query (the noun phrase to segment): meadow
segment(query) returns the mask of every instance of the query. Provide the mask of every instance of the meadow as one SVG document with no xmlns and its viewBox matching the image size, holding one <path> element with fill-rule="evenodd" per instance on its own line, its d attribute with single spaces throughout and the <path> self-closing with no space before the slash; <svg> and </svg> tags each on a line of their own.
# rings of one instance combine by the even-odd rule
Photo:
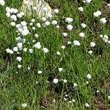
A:
<svg viewBox="0 0 110 110">
<path fill-rule="evenodd" d="M 45 0 L 50 6 L 54 10 L 54 14 L 51 19 L 44 17 L 40 18 L 36 16 L 25 14 L 20 10 L 23 0 L 0 0 L 0 110 L 110 110 L 110 45 L 110 1 L 104 0 Z M 46 9 L 44 6 L 44 12 Z"/>
</svg>

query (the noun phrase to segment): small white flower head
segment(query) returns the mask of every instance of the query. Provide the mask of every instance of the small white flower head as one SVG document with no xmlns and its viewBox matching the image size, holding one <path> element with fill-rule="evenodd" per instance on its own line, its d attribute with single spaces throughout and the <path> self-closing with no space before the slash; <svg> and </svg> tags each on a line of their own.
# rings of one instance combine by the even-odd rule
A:
<svg viewBox="0 0 110 110">
<path fill-rule="evenodd" d="M 71 101 L 68 101 L 68 103 L 71 103 Z"/>
<path fill-rule="evenodd" d="M 41 28 L 41 24 L 39 23 L 38 23 L 35 25 L 39 28 Z"/>
<path fill-rule="evenodd" d="M 75 40 L 73 42 L 75 46 L 80 46 L 80 45 L 79 41 Z"/>
<path fill-rule="evenodd" d="M 40 70 L 39 69 L 38 74 L 42 74 L 42 71 Z"/>
<path fill-rule="evenodd" d="M 36 11 L 37 11 L 37 7 L 33 7 L 33 10 Z"/>
<path fill-rule="evenodd" d="M 84 105 L 87 107 L 89 107 L 89 104 L 87 103 Z"/>
<path fill-rule="evenodd" d="M 66 99 L 68 98 L 64 98 L 64 101 L 68 100 Z"/>
<path fill-rule="evenodd" d="M 47 48 L 43 48 L 43 52 L 46 53 L 50 52 L 49 51 Z"/>
<path fill-rule="evenodd" d="M 67 25 L 67 28 L 70 32 L 73 28 L 73 26 L 71 25 Z"/>
<path fill-rule="evenodd" d="M 106 18 L 101 18 L 100 21 L 103 25 L 104 24 L 107 22 Z"/>
<path fill-rule="evenodd" d="M 56 15 L 57 13 L 58 15 L 59 11 L 58 9 L 54 9 L 53 11 Z"/>
<path fill-rule="evenodd" d="M 29 30 L 28 29 L 24 29 L 21 34 L 24 36 L 28 35 L 29 34 Z"/>
<path fill-rule="evenodd" d="M 17 57 L 16 60 L 20 62 L 22 61 L 22 58 L 21 57 Z"/>
<path fill-rule="evenodd" d="M 91 55 L 93 52 L 91 49 L 90 51 L 87 52 Z"/>
<path fill-rule="evenodd" d="M 61 72 L 63 71 L 63 68 L 60 68 L 58 69 L 60 73 Z"/>
<path fill-rule="evenodd" d="M 6 12 L 10 12 L 10 7 L 7 7 L 5 8 Z"/>
<path fill-rule="evenodd" d="M 91 79 L 91 75 L 89 74 L 87 74 L 87 78 L 90 79 Z"/>
<path fill-rule="evenodd" d="M 73 21 L 73 18 L 67 17 L 65 20 L 65 22 L 70 23 Z"/>
<path fill-rule="evenodd" d="M 72 99 L 72 102 L 75 102 L 75 99 Z"/>
<path fill-rule="evenodd" d="M 6 15 L 6 17 L 10 18 L 9 17 L 11 16 L 9 12 L 7 12 Z"/>
<path fill-rule="evenodd" d="M 29 70 L 30 70 L 30 67 L 26 68 Z"/>
<path fill-rule="evenodd" d="M 93 13 L 94 17 L 98 17 L 102 14 L 100 13 L 102 12 L 98 11 Z"/>
<path fill-rule="evenodd" d="M 23 51 L 26 52 L 27 52 L 27 48 L 24 48 Z"/>
<path fill-rule="evenodd" d="M 24 5 L 28 5 L 28 1 L 25 0 L 24 3 Z"/>
<path fill-rule="evenodd" d="M 18 47 L 13 47 L 13 51 L 17 52 L 18 51 Z"/>
<path fill-rule="evenodd" d="M 108 7 L 110 7 L 110 4 L 107 4 Z"/>
<path fill-rule="evenodd" d="M 58 51 L 55 53 L 58 55 L 60 55 L 60 52 Z"/>
<path fill-rule="evenodd" d="M 103 35 L 101 34 L 98 36 L 101 38 L 103 38 Z"/>
<path fill-rule="evenodd" d="M 61 46 L 62 49 L 65 49 L 65 46 Z"/>
<path fill-rule="evenodd" d="M 68 41 L 67 44 L 69 45 L 73 42 L 70 41 Z"/>
<path fill-rule="evenodd" d="M 24 103 L 23 102 L 22 107 L 26 107 L 27 105 L 28 104 Z"/>
<path fill-rule="evenodd" d="M 10 22 L 11 26 L 15 26 L 15 22 L 11 22 L 11 24 Z"/>
<path fill-rule="evenodd" d="M 24 12 L 20 12 L 21 15 L 24 16 Z"/>
<path fill-rule="evenodd" d="M 56 101 L 54 98 L 53 102 L 55 103 Z"/>
<path fill-rule="evenodd" d="M 35 19 L 31 19 L 31 22 L 34 23 L 35 21 Z"/>
<path fill-rule="evenodd" d="M 22 21 L 21 24 L 22 26 L 26 26 L 27 25 L 26 21 Z"/>
<path fill-rule="evenodd" d="M 11 20 L 17 21 L 17 19 L 16 15 L 11 15 Z"/>
<path fill-rule="evenodd" d="M 18 43 L 17 46 L 20 51 L 22 48 L 22 43 Z"/>
<path fill-rule="evenodd" d="M 67 81 L 68 80 L 64 79 L 64 83 L 67 83 Z"/>
<path fill-rule="evenodd" d="M 22 18 L 22 17 L 21 13 L 18 13 L 17 16 L 18 18 Z"/>
<path fill-rule="evenodd" d="M 87 80 L 86 82 L 87 86 L 89 83 Z"/>
<path fill-rule="evenodd" d="M 10 54 L 13 54 L 13 51 L 11 49 L 7 48 L 5 51 Z"/>
<path fill-rule="evenodd" d="M 66 95 L 65 93 L 65 97 L 68 97 L 67 93 Z"/>
<path fill-rule="evenodd" d="M 72 84 L 75 86 L 73 87 L 77 87 L 77 84 L 76 83 Z"/>
<path fill-rule="evenodd" d="M 87 3 L 90 4 L 90 2 L 93 0 L 86 0 Z"/>
<path fill-rule="evenodd" d="M 91 42 L 90 45 L 90 47 L 95 47 L 95 43 L 93 42 Z"/>
<path fill-rule="evenodd" d="M 37 33 L 34 35 L 36 39 L 37 37 L 38 39 L 38 34 Z"/>
<path fill-rule="evenodd" d="M 30 26 L 33 26 L 33 23 L 30 23 Z"/>
<path fill-rule="evenodd" d="M 47 17 L 48 19 L 52 19 L 52 14 L 48 13 L 47 12 Z"/>
<path fill-rule="evenodd" d="M 66 32 L 63 32 L 62 34 L 65 38 L 68 34 Z"/>
<path fill-rule="evenodd" d="M 59 29 L 59 25 L 57 25 L 56 28 Z"/>
<path fill-rule="evenodd" d="M 47 7 L 45 7 L 44 6 L 43 11 L 47 12 Z"/>
<path fill-rule="evenodd" d="M 110 45 L 110 40 L 108 42 Z"/>
<path fill-rule="evenodd" d="M 86 28 L 86 24 L 82 23 L 81 22 L 81 26 L 82 28 Z"/>
<path fill-rule="evenodd" d="M 38 42 L 32 47 L 39 49 L 41 48 L 40 42 Z"/>
<path fill-rule="evenodd" d="M 33 49 L 29 49 L 29 52 L 32 53 L 35 51 Z"/>
<path fill-rule="evenodd" d="M 21 66 L 19 63 L 18 68 L 22 68 L 22 64 Z"/>
<path fill-rule="evenodd" d="M 47 18 L 43 17 L 41 19 L 43 22 L 47 20 L 45 19 Z"/>
<path fill-rule="evenodd" d="M 55 21 L 54 19 L 52 22 L 53 25 L 56 25 L 57 23 L 56 19 Z"/>
<path fill-rule="evenodd" d="M 33 43 L 37 41 L 36 40 L 32 40 Z"/>
<path fill-rule="evenodd" d="M 83 7 L 79 7 L 78 10 L 82 12 L 83 11 Z"/>
<path fill-rule="evenodd" d="M 58 83 L 58 79 L 53 79 L 53 83 L 56 84 Z"/>
<path fill-rule="evenodd" d="M 48 22 L 47 20 L 45 23 L 46 26 L 49 26 L 50 24 L 49 20 Z"/>
<path fill-rule="evenodd" d="M 32 26 L 32 30 L 35 30 L 37 28 L 33 27 Z"/>
<path fill-rule="evenodd" d="M 99 90 L 95 91 L 98 93 L 99 93 Z"/>
<path fill-rule="evenodd" d="M 5 5 L 5 1 L 4 0 L 0 0 L 0 5 L 4 6 Z"/>
<path fill-rule="evenodd" d="M 82 31 L 81 33 L 79 33 L 80 38 L 81 37 L 85 37 L 85 35 Z"/>
<path fill-rule="evenodd" d="M 36 84 L 38 84 L 38 81 L 36 81 Z"/>
</svg>

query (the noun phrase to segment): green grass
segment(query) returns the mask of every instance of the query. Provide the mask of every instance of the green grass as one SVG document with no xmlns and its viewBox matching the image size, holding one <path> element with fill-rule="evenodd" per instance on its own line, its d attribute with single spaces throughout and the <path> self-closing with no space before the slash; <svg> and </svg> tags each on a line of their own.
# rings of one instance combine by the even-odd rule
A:
<svg viewBox="0 0 110 110">
<path fill-rule="evenodd" d="M 57 20 L 59 25 L 60 25 L 60 29 L 56 29 L 56 26 L 51 25 L 45 28 L 44 27 L 40 28 L 36 27 L 36 23 L 38 22 L 42 23 L 36 16 L 34 25 L 36 28 L 34 32 L 29 24 L 32 18 L 25 16 L 21 19 L 18 19 L 17 23 L 19 23 L 23 20 L 27 22 L 29 30 L 31 34 L 27 36 L 19 36 L 26 39 L 26 43 L 23 44 L 23 48 L 27 48 L 29 50 L 35 43 L 31 42 L 34 38 L 36 42 L 40 42 L 42 47 L 40 50 L 34 49 L 34 53 L 30 54 L 29 51 L 26 52 L 20 51 L 19 55 L 15 53 L 11 55 L 6 53 L 5 49 L 8 48 L 13 49 L 17 44 L 15 38 L 19 37 L 16 32 L 16 28 L 10 25 L 10 19 L 5 16 L 6 13 L 5 8 L 7 6 L 19 9 L 22 3 L 22 0 L 19 0 L 17 4 L 15 0 L 7 0 L 5 6 L 0 6 L 0 110 L 61 110 L 96 110 L 96 108 L 103 108 L 105 105 L 105 109 L 109 108 L 109 103 L 107 98 L 108 94 L 106 88 L 102 90 L 102 86 L 109 82 L 110 75 L 110 44 L 104 42 L 99 36 L 101 34 L 110 36 L 110 22 L 106 22 L 109 24 L 103 25 L 100 22 L 100 18 L 104 16 L 108 20 L 110 19 L 110 15 L 109 15 L 110 8 L 108 8 L 109 11 L 105 10 L 104 12 L 104 0 L 93 0 L 88 6 L 87 4 L 83 5 L 82 2 L 77 0 L 62 0 L 56 0 L 50 1 L 52 0 L 46 0 L 50 5 L 53 9 L 57 7 L 60 11 L 56 18 L 52 18 Z M 73 24 L 73 30 L 69 32 L 66 28 L 67 24 L 61 17 L 67 18 L 65 17 L 72 17 L 73 19 L 72 26 Z M 77 40 L 82 44 L 78 47 L 73 44 L 67 46 L 67 41 L 72 41 Z M 95 18 L 93 17 L 93 13 L 99 10 L 102 11 L 101 17 Z M 42 49 L 44 47 L 48 48 L 49 52 L 46 54 L 43 53 Z M 98 99 L 100 100 L 102 97 L 104 106 L 98 105 Z M 84 38 L 79 37 L 79 32 L 84 32 L 86 37 Z M 22 62 L 18 63 L 16 59 L 17 56 L 21 56 L 22 58 Z M 66 38 L 62 37 L 62 32 L 68 32 L 68 37 Z M 95 48 L 90 48 L 90 42 L 95 42 L 96 44 Z M 58 78 L 60 81 L 56 84 L 52 83 L 54 78 Z M 80 25 L 83 21 L 87 26 L 84 30 Z M 79 12 L 77 8 L 83 6 L 84 10 L 83 12 Z M 23 67 L 20 69 L 17 68 L 17 64 L 22 64 Z M 92 78 L 88 80 L 86 76 L 91 73 Z M 87 54 L 89 50 L 94 50 L 92 55 Z M 21 105 L 24 103 L 28 104 L 26 108 L 23 108 Z M 39 38 L 35 39 L 34 35 L 38 32 Z M 68 95 L 67 101 L 64 101 L 65 94 L 69 94 Z M 70 104 L 67 102 L 73 100 L 71 99 L 75 99 L 75 102 Z M 61 55 L 60 56 L 56 55 L 56 51 L 60 51 Z M 61 45 L 65 45 L 65 50 L 61 49 Z M 42 74 L 37 74 L 38 70 L 42 70 Z M 63 68 L 63 71 L 61 72 L 58 71 L 58 68 Z M 85 105 L 87 102 L 90 106 L 88 109 Z M 63 79 L 67 79 L 67 83 L 63 83 Z M 77 87 L 72 86 L 75 83 L 77 83 Z M 84 82 L 89 81 L 88 85 Z M 55 104 L 52 100 L 56 99 Z M 28 65 L 30 68 L 30 70 L 27 69 Z M 99 89 L 99 93 L 95 92 Z M 49 83 L 46 81 L 49 80 Z M 38 84 L 35 82 L 38 81 Z M 106 15 L 105 11 L 107 11 Z M 30 44 L 27 43 L 30 42 Z M 98 56 L 101 55 L 101 57 Z"/>
</svg>

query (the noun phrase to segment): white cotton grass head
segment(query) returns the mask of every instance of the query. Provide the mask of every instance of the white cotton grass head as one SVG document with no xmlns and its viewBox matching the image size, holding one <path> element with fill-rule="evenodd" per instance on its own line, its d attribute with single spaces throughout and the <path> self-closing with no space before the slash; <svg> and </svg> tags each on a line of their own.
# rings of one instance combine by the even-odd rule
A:
<svg viewBox="0 0 110 110">
<path fill-rule="evenodd" d="M 34 17 L 32 20 L 31 18 L 31 22 L 34 23 L 35 21 Z"/>
<path fill-rule="evenodd" d="M 89 81 L 84 82 L 88 85 L 89 83 Z"/>
<path fill-rule="evenodd" d="M 11 49 L 7 48 L 5 51 L 10 54 L 13 54 L 14 53 Z"/>
<path fill-rule="evenodd" d="M 69 45 L 73 42 L 70 41 L 68 41 L 67 44 Z"/>
<path fill-rule="evenodd" d="M 15 22 L 12 22 L 10 23 L 12 27 L 15 26 Z"/>
<path fill-rule="evenodd" d="M 23 102 L 22 107 L 26 107 L 27 105 L 28 104 L 24 103 Z"/>
<path fill-rule="evenodd" d="M 26 52 L 27 52 L 27 48 L 24 48 L 23 51 Z"/>
<path fill-rule="evenodd" d="M 29 52 L 32 53 L 35 51 L 33 49 L 29 49 Z"/>
<path fill-rule="evenodd" d="M 67 83 L 67 80 L 66 79 L 62 80 L 65 82 L 63 83 Z"/>
<path fill-rule="evenodd" d="M 0 5 L 3 6 L 5 5 L 5 1 L 4 0 L 0 0 Z"/>
<path fill-rule="evenodd" d="M 18 47 L 13 47 L 13 51 L 17 52 L 18 51 Z"/>
<path fill-rule="evenodd" d="M 91 79 L 91 75 L 89 74 L 87 74 L 87 78 L 90 79 Z"/>
<path fill-rule="evenodd" d="M 90 51 L 87 52 L 91 55 L 93 52 L 91 49 Z"/>
<path fill-rule="evenodd" d="M 77 87 L 77 83 L 72 84 L 75 86 L 73 87 Z"/>
<path fill-rule="evenodd" d="M 41 19 L 43 22 L 47 20 L 45 19 L 47 18 L 43 17 Z"/>
<path fill-rule="evenodd" d="M 19 69 L 22 68 L 22 65 L 18 64 L 18 67 Z"/>
<path fill-rule="evenodd" d="M 36 39 L 37 37 L 38 39 L 38 34 L 37 33 L 34 35 Z"/>
<path fill-rule="evenodd" d="M 95 43 L 93 42 L 91 42 L 90 45 L 90 47 L 95 47 Z"/>
<path fill-rule="evenodd" d="M 56 28 L 59 29 L 59 25 L 57 25 Z"/>
<path fill-rule="evenodd" d="M 73 18 L 67 17 L 65 20 L 65 22 L 70 23 L 73 21 Z"/>
<path fill-rule="evenodd" d="M 63 32 L 62 34 L 65 38 L 68 34 L 66 32 Z"/>
<path fill-rule="evenodd" d="M 8 11 L 6 14 L 6 18 L 7 16 L 9 18 L 11 15 Z"/>
<path fill-rule="evenodd" d="M 73 26 L 71 25 L 67 25 L 67 28 L 70 32 L 73 28 Z"/>
<path fill-rule="evenodd" d="M 92 0 L 86 0 L 87 4 L 90 4 Z"/>
<path fill-rule="evenodd" d="M 41 48 L 41 46 L 40 42 L 38 42 L 32 47 L 39 49 Z"/>
<path fill-rule="evenodd" d="M 65 48 L 64 44 L 63 46 L 61 46 L 62 49 L 66 49 Z"/>
<path fill-rule="evenodd" d="M 56 19 L 55 21 L 54 19 L 52 22 L 53 25 L 56 25 L 57 23 Z"/>
<path fill-rule="evenodd" d="M 75 99 L 72 99 L 72 102 L 75 102 Z"/>
<path fill-rule="evenodd" d="M 93 13 L 94 18 L 95 17 L 99 17 L 101 15 L 101 11 L 97 11 Z"/>
<path fill-rule="evenodd" d="M 79 7 L 78 10 L 82 12 L 83 11 L 83 7 Z"/>
<path fill-rule="evenodd" d="M 22 59 L 21 57 L 17 57 L 16 59 L 19 63 L 20 61 L 21 63 Z"/>
<path fill-rule="evenodd" d="M 43 48 L 43 52 L 46 53 L 50 52 L 49 51 L 47 48 Z"/>
<path fill-rule="evenodd" d="M 56 15 L 57 13 L 58 15 L 59 11 L 58 9 L 54 9 L 53 11 Z"/>
<path fill-rule="evenodd" d="M 46 6 L 45 8 L 44 6 L 43 11 L 47 12 L 47 10 L 48 10 Z"/>
<path fill-rule="evenodd" d="M 76 40 L 73 41 L 73 42 L 75 46 L 80 46 L 80 42 Z"/>
<path fill-rule="evenodd" d="M 16 15 L 11 15 L 11 17 L 10 17 L 12 21 L 17 21 L 17 19 Z"/>
<path fill-rule="evenodd" d="M 50 25 L 50 22 L 49 21 L 45 21 L 45 25 L 48 26 Z"/>
<path fill-rule="evenodd" d="M 58 55 L 60 55 L 60 52 L 58 51 L 55 53 Z"/>
<path fill-rule="evenodd" d="M 59 72 L 62 72 L 63 70 L 63 68 L 58 68 Z"/>
<path fill-rule="evenodd" d="M 82 23 L 81 22 L 81 26 L 82 28 L 86 28 L 86 24 Z"/>
<path fill-rule="evenodd" d="M 84 36 L 85 38 L 85 34 L 82 32 L 78 34 L 80 35 L 79 36 L 83 38 Z"/>
<path fill-rule="evenodd" d="M 17 46 L 20 51 L 22 48 L 22 43 L 18 43 Z"/>
<path fill-rule="evenodd" d="M 101 18 L 100 21 L 102 24 L 106 24 L 107 21 L 106 18 Z"/>
<path fill-rule="evenodd" d="M 38 74 L 42 74 L 42 71 L 40 70 L 39 69 Z"/>
<path fill-rule="evenodd" d="M 85 106 L 87 107 L 91 106 L 87 103 L 85 103 Z"/>
<path fill-rule="evenodd" d="M 41 24 L 39 23 L 38 23 L 35 25 L 39 28 L 41 28 Z"/>
<path fill-rule="evenodd" d="M 53 83 L 56 84 L 58 83 L 58 79 L 54 78 L 56 79 L 53 79 Z"/>
</svg>

